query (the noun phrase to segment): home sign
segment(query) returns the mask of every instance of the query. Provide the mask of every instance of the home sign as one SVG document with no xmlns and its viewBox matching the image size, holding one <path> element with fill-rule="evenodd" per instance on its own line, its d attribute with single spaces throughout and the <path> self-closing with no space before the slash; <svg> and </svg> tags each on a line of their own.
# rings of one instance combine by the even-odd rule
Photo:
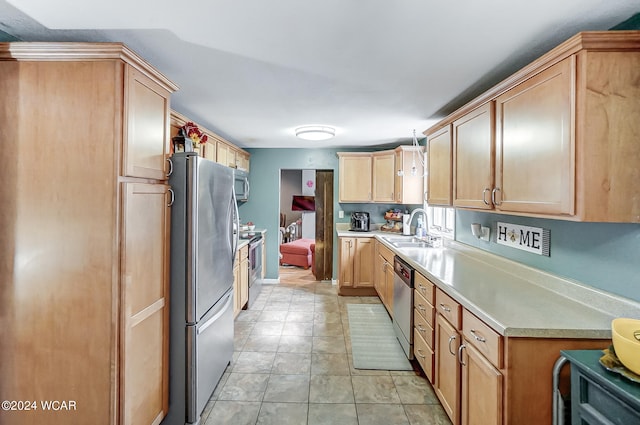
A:
<svg viewBox="0 0 640 425">
<path fill-rule="evenodd" d="M 522 250 L 540 255 L 550 256 L 550 230 L 536 227 L 518 225 L 509 223 L 497 222 L 496 241 L 499 244 Z"/>
</svg>

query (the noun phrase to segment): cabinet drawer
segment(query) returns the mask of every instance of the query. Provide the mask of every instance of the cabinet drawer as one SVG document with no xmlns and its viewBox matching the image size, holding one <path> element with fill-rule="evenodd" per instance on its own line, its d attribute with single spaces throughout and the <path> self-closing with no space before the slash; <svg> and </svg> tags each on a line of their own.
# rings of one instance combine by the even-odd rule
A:
<svg viewBox="0 0 640 425">
<path fill-rule="evenodd" d="M 424 297 L 426 301 L 433 305 L 434 299 L 434 290 L 435 286 L 428 279 L 417 272 L 415 272 L 414 277 L 414 285 L 416 292 L 420 292 L 420 294 Z"/>
<path fill-rule="evenodd" d="M 418 310 L 414 308 L 414 325 L 415 329 L 423 338 L 429 347 L 433 348 L 433 344 L 434 332 L 433 326 L 429 324 Z"/>
<path fill-rule="evenodd" d="M 378 251 L 380 255 L 384 257 L 387 261 L 393 264 L 395 254 L 381 242 L 378 242 Z"/>
<path fill-rule="evenodd" d="M 419 291 L 414 291 L 414 308 L 424 319 L 433 329 L 434 323 L 434 309 L 433 305 L 426 300 L 422 296 Z"/>
<path fill-rule="evenodd" d="M 436 289 L 436 302 L 435 307 L 437 312 L 441 314 L 456 330 L 461 330 L 461 306 L 454 299 L 450 297 L 437 287 Z"/>
<path fill-rule="evenodd" d="M 433 376 L 434 354 L 433 350 L 428 346 L 418 331 L 414 329 L 414 355 L 416 359 L 422 368 L 429 381 L 429 382 L 433 383 Z"/>
<path fill-rule="evenodd" d="M 466 310 L 463 310 L 462 330 L 464 339 L 480 351 L 492 364 L 498 368 L 502 368 L 502 364 L 503 342 L 502 337 L 482 321 Z"/>
</svg>

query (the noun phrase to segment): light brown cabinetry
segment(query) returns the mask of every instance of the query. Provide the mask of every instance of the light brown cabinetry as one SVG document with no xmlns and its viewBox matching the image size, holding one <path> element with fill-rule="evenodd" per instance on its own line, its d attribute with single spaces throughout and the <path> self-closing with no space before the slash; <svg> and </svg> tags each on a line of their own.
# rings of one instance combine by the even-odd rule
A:
<svg viewBox="0 0 640 425">
<path fill-rule="evenodd" d="M 168 269 L 169 217 L 165 155 L 168 150 L 169 95 L 177 88 L 135 54 L 119 43 L 0 43 L 0 91 L 3 103 L 12 107 L 0 116 L 0 138 L 11 141 L 11 149 L 2 149 L 3 175 L 1 220 L 9 230 L 0 239 L 4 260 L 1 271 L 4 279 L 0 289 L 1 339 L 4 349 L 0 351 L 0 399 L 29 400 L 47 399 L 74 400 L 78 410 L 65 412 L 44 411 L 0 411 L 0 423 L 18 424 L 158 424 L 168 409 Z M 48 149 L 31 149 L 44 136 Z"/>
<path fill-rule="evenodd" d="M 241 310 L 245 307 L 248 301 L 249 273 L 248 264 L 248 245 L 245 245 L 237 251 L 233 270 L 234 278 L 234 317 L 238 315 Z"/>
<path fill-rule="evenodd" d="M 342 152 L 338 153 L 339 161 L 339 202 L 370 202 L 373 200 L 372 195 L 372 158 L 370 153 L 348 153 Z"/>
<path fill-rule="evenodd" d="M 597 222 L 640 222 L 640 189 L 635 171 L 640 160 L 637 136 L 640 131 L 640 120 L 635 119 L 640 112 L 638 77 L 640 66 L 640 31 L 581 32 L 514 74 L 425 132 L 430 137 L 444 127 L 453 124 L 453 206 L 486 209 L 505 213 Z M 486 117 L 490 113 L 495 104 L 495 118 Z M 491 140 L 495 136 L 495 153 Z"/>
<path fill-rule="evenodd" d="M 436 338 L 435 351 L 435 367 L 434 390 L 444 409 L 454 425 L 460 424 L 460 381 L 461 371 L 457 356 L 457 351 L 460 345 L 460 335 L 457 329 L 438 311 L 435 322 L 435 334 Z"/>
<path fill-rule="evenodd" d="M 394 173 L 395 183 L 396 203 L 405 204 L 418 204 L 422 205 L 424 200 L 425 175 L 424 170 L 424 151 L 422 147 L 408 146 L 401 145 L 395 149 L 395 168 Z"/>
<path fill-rule="evenodd" d="M 435 320 L 435 343 L 434 388 L 436 394 L 454 425 L 462 424 L 503 425 L 534 425 L 551 422 L 552 389 L 550 383 L 553 367 L 561 349 L 592 349 L 604 347 L 610 342 L 603 340 L 551 338 L 507 337 L 501 335 L 437 287 L 434 306 L 437 312 Z"/>
<path fill-rule="evenodd" d="M 208 159 L 232 168 L 238 168 L 249 171 L 250 165 L 250 154 L 229 142 L 220 136 L 195 122 L 199 129 L 208 136 L 207 142 L 200 147 L 200 155 Z M 170 136 L 173 137 L 178 133 L 179 128 L 191 120 L 185 116 L 175 111 L 171 111 L 171 117 Z"/>
<path fill-rule="evenodd" d="M 492 209 L 491 199 L 494 177 L 494 104 L 490 102 L 483 105 L 454 121 L 452 125 L 453 137 L 453 205 L 457 207 L 468 207 L 484 209 Z"/>
<path fill-rule="evenodd" d="M 573 160 L 574 146 L 571 125 L 573 121 L 573 105 L 572 98 L 575 70 L 575 58 L 572 56 L 554 65 L 504 93 L 496 99 L 496 166 L 494 194 L 493 199 L 496 210 L 519 212 L 559 214 L 574 214 L 575 164 Z"/>
<path fill-rule="evenodd" d="M 374 238 L 361 238 L 339 237 L 339 291 L 341 295 L 376 295 L 374 284 L 374 253 Z"/>
<path fill-rule="evenodd" d="M 396 157 L 394 151 L 382 151 L 372 153 L 372 180 L 373 202 L 384 202 L 391 203 L 395 202 L 395 157 Z"/>
<path fill-rule="evenodd" d="M 435 286 L 431 282 L 418 272 L 414 273 L 414 356 L 422 368 L 430 382 L 434 384 L 434 332 L 435 310 L 433 305 L 434 301 L 434 290 Z"/>
<path fill-rule="evenodd" d="M 452 146 L 451 125 L 448 125 L 430 135 L 427 139 L 427 158 L 428 164 L 427 169 L 429 170 L 427 182 L 427 201 L 429 205 L 452 206 L 452 183 L 453 179 L 452 168 Z"/>
<path fill-rule="evenodd" d="M 393 299 L 394 263 L 394 253 L 381 242 L 376 241 L 375 244 L 376 258 L 374 279 L 376 292 L 392 318 L 393 318 Z"/>
<path fill-rule="evenodd" d="M 463 344 L 459 349 L 459 361 L 462 367 L 461 380 L 461 423 L 466 425 L 475 424 L 498 425 L 502 424 L 503 378 L 501 371 L 503 350 L 502 337 L 466 310 L 463 310 Z"/>
</svg>

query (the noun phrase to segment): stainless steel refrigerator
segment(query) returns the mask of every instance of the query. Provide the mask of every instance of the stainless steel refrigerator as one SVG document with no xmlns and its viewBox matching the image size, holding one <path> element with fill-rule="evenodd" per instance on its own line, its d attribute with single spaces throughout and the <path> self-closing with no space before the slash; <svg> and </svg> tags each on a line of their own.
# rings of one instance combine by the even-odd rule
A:
<svg viewBox="0 0 640 425">
<path fill-rule="evenodd" d="M 238 212 L 233 188 L 234 180 L 233 170 L 191 153 L 176 153 L 170 159 L 172 168 L 169 181 L 173 195 L 171 226 L 170 377 L 168 413 L 162 423 L 168 425 L 198 424 L 204 408 L 232 357 L 234 337 L 233 310 L 233 263 L 238 243 L 237 235 L 234 231 L 234 224 L 238 225 Z"/>
</svg>

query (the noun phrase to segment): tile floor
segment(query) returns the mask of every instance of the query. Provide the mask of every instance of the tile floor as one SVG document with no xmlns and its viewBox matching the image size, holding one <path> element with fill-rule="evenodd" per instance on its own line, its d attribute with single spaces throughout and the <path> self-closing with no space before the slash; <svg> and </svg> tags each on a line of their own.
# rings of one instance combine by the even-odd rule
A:
<svg viewBox="0 0 640 425">
<path fill-rule="evenodd" d="M 253 308 L 240 312 L 235 323 L 235 352 L 232 360 L 205 409 L 200 422 L 205 425 L 231 424 L 236 425 L 322 425 L 415 425 L 450 424 L 429 383 L 421 372 L 365 370 L 354 369 L 352 365 L 347 310 L 347 303 L 379 303 L 378 297 L 339 297 L 335 286 L 327 282 L 311 282 L 307 279 L 289 278 L 277 285 L 265 285 Z"/>
</svg>

